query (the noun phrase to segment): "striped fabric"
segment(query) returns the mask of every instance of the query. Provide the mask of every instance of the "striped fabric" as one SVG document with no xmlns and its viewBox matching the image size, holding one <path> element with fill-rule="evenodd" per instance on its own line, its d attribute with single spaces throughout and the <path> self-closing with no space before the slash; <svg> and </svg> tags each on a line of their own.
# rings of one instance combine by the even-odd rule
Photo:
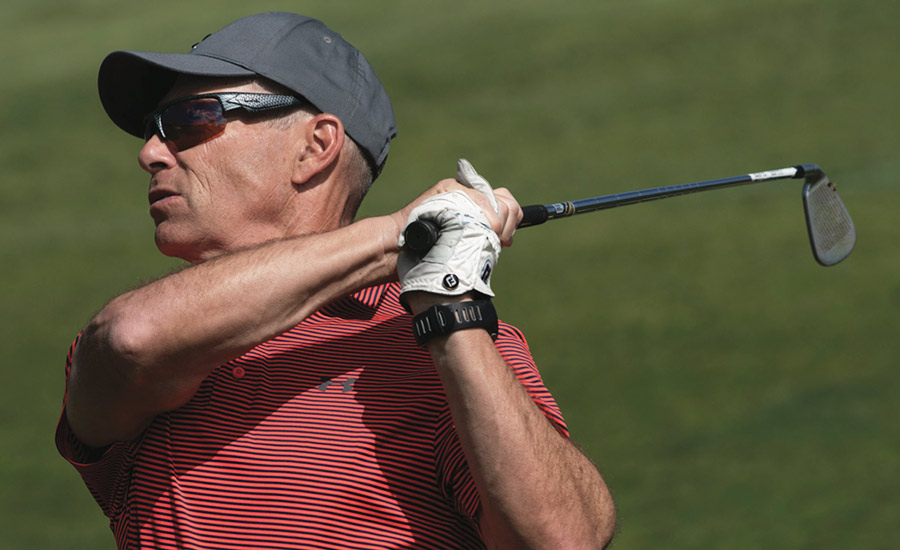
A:
<svg viewBox="0 0 900 550">
<path fill-rule="evenodd" d="M 72 435 L 63 413 L 57 431 L 57 448 L 77 469 L 109 520 L 119 548 L 194 549 L 285 549 L 483 548 L 476 521 L 479 499 L 459 443 L 440 381 L 426 350 L 414 345 L 410 317 L 399 304 L 397 284 L 373 287 L 324 308 L 294 328 L 213 371 L 187 405 L 158 417 L 138 440 L 114 444 L 104 451 L 92 453 Z M 565 434 L 567 429 L 556 405 L 540 379 L 521 333 L 502 322 L 497 347 L 548 418 Z"/>
</svg>

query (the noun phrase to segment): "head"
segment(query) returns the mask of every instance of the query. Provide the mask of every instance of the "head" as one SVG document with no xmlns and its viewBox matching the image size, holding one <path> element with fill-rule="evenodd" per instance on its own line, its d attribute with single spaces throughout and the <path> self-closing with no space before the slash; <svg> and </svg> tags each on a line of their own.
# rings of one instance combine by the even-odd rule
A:
<svg viewBox="0 0 900 550">
<path fill-rule="evenodd" d="M 338 224 L 349 223 L 373 179 L 379 176 L 396 130 L 393 113 L 385 91 L 363 55 L 319 21 L 294 14 L 275 12 L 246 17 L 205 38 L 186 54 L 166 54 L 147 52 L 113 52 L 102 62 L 99 78 L 100 97 L 112 121 L 133 135 L 145 135 L 145 117 L 161 105 L 193 95 L 215 92 L 247 92 L 285 95 L 300 99 L 293 105 L 260 112 L 226 111 L 223 130 L 212 138 L 182 150 L 161 130 L 150 136 L 140 155 L 141 166 L 151 173 L 151 200 L 170 192 L 194 201 L 190 206 L 199 208 L 205 200 L 209 211 L 190 220 L 186 211 L 164 211 L 165 200 L 150 209 L 157 224 L 157 242 L 164 253 L 196 261 L 234 248 L 285 235 L 329 229 Z M 226 225 L 244 229 L 245 238 L 222 234 Z M 223 228 L 211 222 L 220 217 Z"/>
</svg>

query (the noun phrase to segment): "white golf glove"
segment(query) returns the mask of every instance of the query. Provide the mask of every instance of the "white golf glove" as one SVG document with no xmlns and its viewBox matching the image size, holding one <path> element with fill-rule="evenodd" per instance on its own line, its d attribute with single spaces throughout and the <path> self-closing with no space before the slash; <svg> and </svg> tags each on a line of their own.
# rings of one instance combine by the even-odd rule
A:
<svg viewBox="0 0 900 550">
<path fill-rule="evenodd" d="M 427 199 L 410 213 L 407 224 L 420 219 L 434 222 L 439 227 L 439 236 L 433 247 L 421 258 L 410 252 L 402 252 L 398 261 L 398 273 L 401 284 L 401 303 L 405 303 L 403 295 L 412 291 L 420 291 L 451 296 L 457 296 L 473 290 L 487 296 L 495 296 L 490 287 L 490 277 L 496 264 L 501 248 L 499 237 L 491 228 L 481 208 L 461 190 L 439 194 Z M 462 159 L 458 160 L 457 178 L 460 183 L 483 193 L 496 211 L 497 205 L 492 189 L 486 180 L 477 173 L 468 161 Z M 403 247 L 405 240 L 401 233 L 399 245 Z"/>
</svg>

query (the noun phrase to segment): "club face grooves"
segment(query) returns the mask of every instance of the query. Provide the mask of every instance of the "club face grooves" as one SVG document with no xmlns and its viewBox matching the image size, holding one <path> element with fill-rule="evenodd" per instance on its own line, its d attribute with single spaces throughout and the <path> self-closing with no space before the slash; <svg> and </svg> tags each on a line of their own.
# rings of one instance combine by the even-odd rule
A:
<svg viewBox="0 0 900 550">
<path fill-rule="evenodd" d="M 856 240 L 856 230 L 848 211 L 837 193 L 835 185 L 821 171 L 806 174 L 802 195 L 807 227 L 813 254 L 817 262 L 824 266 L 832 266 L 844 260 L 852 251 Z"/>
</svg>

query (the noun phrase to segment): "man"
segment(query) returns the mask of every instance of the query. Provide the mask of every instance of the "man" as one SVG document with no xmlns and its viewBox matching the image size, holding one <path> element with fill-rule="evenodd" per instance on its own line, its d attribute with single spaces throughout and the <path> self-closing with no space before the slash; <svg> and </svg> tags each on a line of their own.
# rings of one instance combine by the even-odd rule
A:
<svg viewBox="0 0 900 550">
<path fill-rule="evenodd" d="M 495 320 L 489 282 L 501 243 L 509 245 L 522 211 L 508 190 L 494 190 L 463 160 L 456 180 L 443 180 L 395 214 L 352 222 L 365 191 L 383 167 L 396 129 L 388 97 L 364 56 L 317 20 L 286 13 L 267 13 L 241 19 L 198 43 L 188 55 L 114 51 L 102 64 L 99 77 L 100 98 L 113 121 L 129 133 L 146 137 L 138 162 L 151 176 L 148 196 L 159 251 L 188 261 L 192 266 L 113 299 L 86 326 L 68 353 L 66 403 L 56 434 L 59 451 L 74 464 L 110 521 L 119 548 L 592 548 L 605 546 L 612 536 L 614 513 L 608 491 L 594 466 L 571 444 L 557 407 L 541 382 L 520 332 Z M 422 259 L 401 250 L 401 231 L 410 219 L 434 220 L 442 231 L 435 247 Z"/>
</svg>

